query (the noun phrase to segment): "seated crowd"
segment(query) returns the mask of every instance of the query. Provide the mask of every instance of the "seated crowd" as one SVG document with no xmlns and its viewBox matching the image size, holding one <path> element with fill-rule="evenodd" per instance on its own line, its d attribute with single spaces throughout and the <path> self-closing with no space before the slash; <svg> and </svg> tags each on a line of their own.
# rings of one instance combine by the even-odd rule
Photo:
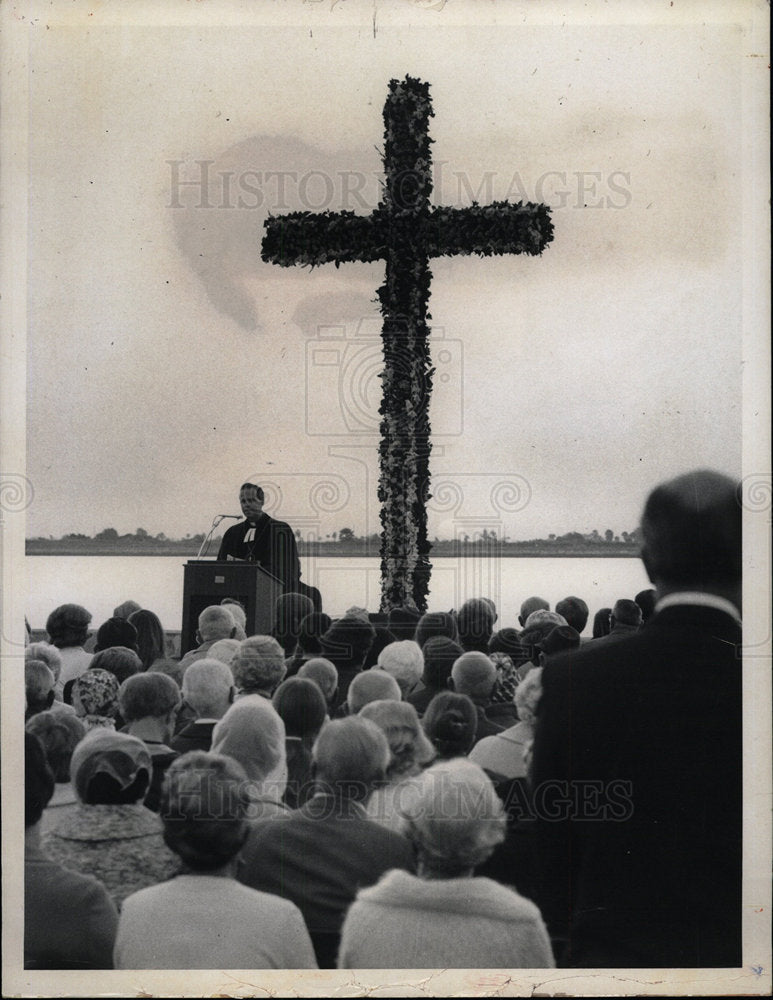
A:
<svg viewBox="0 0 773 1000">
<path fill-rule="evenodd" d="M 34 642 L 26 648 L 26 762 L 27 816 L 25 956 L 27 968 L 294 968 L 371 967 L 552 967 L 555 958 L 537 905 L 518 890 L 534 882 L 513 850 L 520 842 L 501 797 L 508 782 L 525 776 L 542 664 L 549 653 L 577 647 L 589 612 L 581 598 L 568 597 L 554 613 L 542 598 L 527 598 L 518 610 L 520 628 L 495 628 L 497 609 L 489 599 L 470 599 L 455 613 L 396 609 L 384 620 L 356 606 L 334 621 L 301 595 L 285 594 L 276 602 L 274 635 L 247 635 L 245 610 L 235 600 L 203 609 L 198 619 L 198 645 L 176 660 L 157 615 L 127 600 L 97 631 L 93 654 L 86 651 L 91 615 L 77 604 L 54 609 L 47 622 L 48 642 Z M 608 638 L 631 627 L 630 601 L 620 601 L 609 615 Z M 497 881 L 475 872 L 498 852 Z M 63 923 L 56 907 L 66 896 L 69 919 Z"/>
<path fill-rule="evenodd" d="M 502 624 L 493 601 L 474 597 L 453 613 L 396 608 L 383 616 L 355 606 L 333 621 L 302 594 L 284 594 L 275 607 L 273 635 L 249 635 L 244 609 L 232 599 L 201 611 L 195 647 L 176 659 L 156 615 L 127 601 L 99 629 L 89 653 L 91 614 L 73 603 L 52 610 L 46 626 L 49 641 L 29 644 L 25 660 L 25 967 L 30 969 L 359 968 L 551 968 L 558 964 L 584 966 L 733 965 L 740 956 L 740 670 L 733 670 L 740 642 L 740 523 L 733 483 L 712 473 L 696 473 L 655 490 L 643 517 L 645 567 L 658 590 L 621 598 L 591 618 L 585 600 L 569 595 L 553 608 L 537 595 L 505 609 L 518 624 Z M 583 786 L 589 795 L 568 814 L 566 794 Z M 598 774 L 608 776 L 600 807 Z"/>
</svg>

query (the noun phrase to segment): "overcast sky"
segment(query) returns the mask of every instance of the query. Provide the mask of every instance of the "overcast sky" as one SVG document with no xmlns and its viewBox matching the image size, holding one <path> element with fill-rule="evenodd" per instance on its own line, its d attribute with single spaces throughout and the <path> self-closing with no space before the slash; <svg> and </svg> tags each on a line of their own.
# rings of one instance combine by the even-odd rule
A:
<svg viewBox="0 0 773 1000">
<path fill-rule="evenodd" d="M 259 261 L 266 213 L 303 208 L 372 211 L 378 200 L 383 107 L 389 79 L 411 74 L 432 84 L 436 205 L 527 198 L 551 205 L 556 236 L 542 257 L 434 260 L 431 309 L 437 374 L 431 410 L 434 446 L 430 533 L 447 537 L 489 526 L 515 539 L 575 530 L 633 530 L 650 486 L 697 465 L 741 475 L 742 274 L 740 213 L 743 33 L 734 25 L 668 22 L 658 26 L 519 23 L 494 5 L 474 8 L 492 23 L 458 24 L 459 11 L 426 4 L 388 7 L 298 4 L 291 23 L 230 26 L 122 26 L 86 19 L 30 30 L 28 473 L 35 492 L 26 527 L 28 536 L 139 528 L 174 536 L 206 530 L 215 512 L 238 513 L 237 488 L 245 478 L 266 484 L 270 510 L 306 533 L 377 531 L 378 312 L 374 302 L 383 264 L 285 270 Z"/>
</svg>

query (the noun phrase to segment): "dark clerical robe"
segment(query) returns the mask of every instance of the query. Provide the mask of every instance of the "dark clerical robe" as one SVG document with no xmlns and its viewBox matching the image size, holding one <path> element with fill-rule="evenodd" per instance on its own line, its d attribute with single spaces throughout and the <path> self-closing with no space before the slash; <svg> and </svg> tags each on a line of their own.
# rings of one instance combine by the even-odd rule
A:
<svg viewBox="0 0 773 1000">
<path fill-rule="evenodd" d="M 267 571 L 283 582 L 285 590 L 295 590 L 300 576 L 300 567 L 295 538 L 292 530 L 288 524 L 275 520 L 265 513 L 260 513 L 254 525 L 246 520 L 231 527 L 224 534 L 218 555 L 218 560 L 223 561 L 233 559 L 258 563 Z M 253 527 L 255 537 L 247 537 Z"/>
</svg>

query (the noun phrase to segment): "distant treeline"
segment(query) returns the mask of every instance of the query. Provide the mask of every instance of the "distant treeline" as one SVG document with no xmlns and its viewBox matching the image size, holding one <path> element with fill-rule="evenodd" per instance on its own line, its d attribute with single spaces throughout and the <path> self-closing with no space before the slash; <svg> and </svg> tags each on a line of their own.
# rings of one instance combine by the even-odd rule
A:
<svg viewBox="0 0 773 1000">
<path fill-rule="evenodd" d="M 546 539 L 513 540 L 508 537 L 499 538 L 496 532 L 484 529 L 477 537 L 464 536 L 454 539 L 433 539 L 431 555 L 440 557 L 583 556 L 636 556 L 640 550 L 639 529 L 617 535 L 608 528 L 602 535 L 596 530 L 586 534 L 571 532 L 561 535 L 550 534 Z M 133 534 L 119 535 L 115 529 L 109 528 L 92 537 L 84 534 L 67 534 L 57 539 L 38 537 L 26 539 L 26 555 L 163 555 L 196 556 L 205 537 L 203 533 L 172 540 L 162 533 L 154 536 L 140 528 Z M 298 551 L 301 556 L 324 556 L 373 557 L 380 555 L 380 535 L 358 536 L 349 528 L 344 528 L 320 539 L 305 539 L 297 532 Z M 208 544 L 206 554 L 210 557 L 218 552 L 221 538 L 217 535 Z"/>
</svg>

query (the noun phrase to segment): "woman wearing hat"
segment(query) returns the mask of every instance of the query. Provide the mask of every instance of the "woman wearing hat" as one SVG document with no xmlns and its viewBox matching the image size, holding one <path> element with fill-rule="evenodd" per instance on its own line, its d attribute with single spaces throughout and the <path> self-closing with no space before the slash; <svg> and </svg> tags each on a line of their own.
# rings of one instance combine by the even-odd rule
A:
<svg viewBox="0 0 773 1000">
<path fill-rule="evenodd" d="M 88 670 L 75 680 L 72 691 L 72 701 L 76 714 L 81 720 L 87 731 L 97 728 L 115 729 L 115 720 L 118 710 L 118 698 L 119 684 L 115 675 L 103 669 L 94 668 Z"/>
<path fill-rule="evenodd" d="M 70 765 L 70 772 L 78 803 L 75 810 L 63 818 L 44 838 L 44 850 L 53 859 L 71 870 L 93 875 L 103 883 L 118 906 L 131 892 L 172 877 L 179 865 L 164 842 L 161 819 L 141 803 L 149 784 L 152 768 L 151 757 L 144 743 L 135 737 L 105 728 L 98 728 L 87 734 L 74 750 Z"/>
</svg>

